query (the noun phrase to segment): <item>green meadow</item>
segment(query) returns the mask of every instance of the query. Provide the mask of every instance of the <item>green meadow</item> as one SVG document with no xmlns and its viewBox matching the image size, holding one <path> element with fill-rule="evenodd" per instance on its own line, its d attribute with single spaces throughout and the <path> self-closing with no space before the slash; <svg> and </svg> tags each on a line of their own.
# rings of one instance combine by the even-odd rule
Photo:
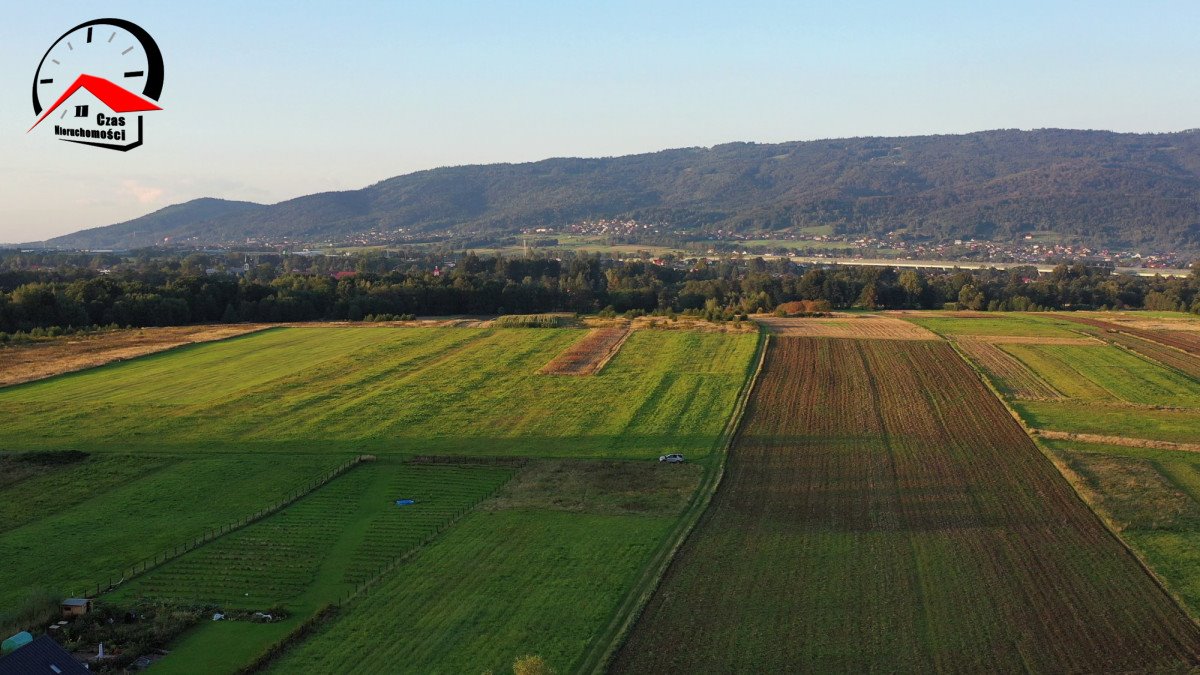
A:
<svg viewBox="0 0 1200 675">
<path fill-rule="evenodd" d="M 698 458 L 708 454 L 727 417 L 755 343 L 755 336 L 675 331 L 637 331 L 598 377 L 539 376 L 536 371 L 585 332 L 571 329 L 485 330 L 466 328 L 352 328 L 284 328 L 213 344 L 199 345 L 0 391 L 0 450 L 21 451 L 78 447 L 93 452 L 198 453 L 273 452 L 292 454 L 371 453 L 651 459 L 667 452 L 685 452 Z"/>
<path fill-rule="evenodd" d="M 310 639 L 285 651 L 278 669 L 299 663 L 305 672 L 344 672 L 356 659 L 382 668 L 399 654 L 416 672 L 503 669 L 524 653 L 540 653 L 565 672 L 605 630 L 693 497 L 703 475 L 716 469 L 717 450 L 758 344 L 758 336 L 687 331 L 636 331 L 599 375 L 584 377 L 538 375 L 539 369 L 587 332 L 577 329 L 309 327 L 280 328 L 219 342 L 202 344 L 0 390 L 0 544 L 0 619 L 37 590 L 64 596 L 116 584 L 97 599 L 117 607 L 146 602 L 234 613 L 237 620 L 201 623 L 174 640 L 156 672 L 234 672 L 252 663 L 328 604 L 340 606 Z M 346 637 L 380 621 L 399 636 L 369 658 Z M 184 546 L 297 495 L 301 496 L 281 509 L 179 554 Z M 377 456 L 309 492 L 316 480 L 361 453 Z M 243 620 L 252 611 L 280 612 L 286 620 L 263 624 Z M 164 561 L 121 581 L 130 565 L 170 553 Z M 690 463 L 678 467 L 653 461 L 671 451 L 685 453 Z"/>
<path fill-rule="evenodd" d="M 1194 617 L 1200 617 L 1200 454 L 1075 442 L 1047 440 L 1042 443 L 1061 457 L 1082 480 L 1092 495 L 1095 507 L 1119 530 L 1121 537 L 1135 549 L 1188 607 Z"/>
<path fill-rule="evenodd" d="M 902 317 L 909 321 L 944 336 L 1010 336 L 1079 338 L 1080 334 L 1078 325 L 1052 314 L 1016 313 L 997 313 L 986 316 L 939 316 L 937 312 L 926 312 L 918 315 L 910 313 Z"/>
</svg>

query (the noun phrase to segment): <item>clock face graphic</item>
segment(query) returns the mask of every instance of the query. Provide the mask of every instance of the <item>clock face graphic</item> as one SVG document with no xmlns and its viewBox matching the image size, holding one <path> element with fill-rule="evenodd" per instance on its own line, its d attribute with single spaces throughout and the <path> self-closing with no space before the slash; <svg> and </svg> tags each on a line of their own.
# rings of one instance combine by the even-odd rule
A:
<svg viewBox="0 0 1200 675">
<path fill-rule="evenodd" d="M 153 100 L 159 100 L 163 85 L 163 59 L 157 44 L 144 29 L 126 20 L 107 18 L 85 22 L 69 30 L 53 43 L 40 62 L 34 77 L 32 97 L 35 114 L 40 114 L 46 105 L 51 104 L 83 74 L 105 79 L 129 91 Z"/>
<path fill-rule="evenodd" d="M 125 152 L 142 145 L 144 127 L 141 113 L 162 109 L 155 103 L 161 95 L 163 84 L 163 58 L 157 44 L 146 31 L 134 23 L 122 19 L 104 18 L 79 24 L 59 37 L 44 54 L 35 72 L 32 88 L 32 104 L 37 121 L 29 128 L 30 132 L 53 114 L 55 120 L 53 133 L 59 140 Z"/>
</svg>

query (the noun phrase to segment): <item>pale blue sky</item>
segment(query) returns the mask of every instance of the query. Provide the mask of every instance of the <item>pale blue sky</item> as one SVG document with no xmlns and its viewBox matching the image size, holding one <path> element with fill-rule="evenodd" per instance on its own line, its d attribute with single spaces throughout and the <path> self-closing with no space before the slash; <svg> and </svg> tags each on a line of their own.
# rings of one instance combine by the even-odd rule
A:
<svg viewBox="0 0 1200 675">
<path fill-rule="evenodd" d="M 1200 3 L 1193 0 L 1056 2 L 664 2 L 204 2 L 188 8 L 180 1 L 12 3 L 0 28 L 0 241 L 30 241 L 135 217 L 169 204 L 205 195 L 270 202 L 318 191 L 357 188 L 400 173 L 454 164 L 532 160 L 554 156 L 606 156 L 740 140 L 766 142 L 848 136 L 959 133 L 983 129 L 1059 127 L 1163 132 L 1200 127 Z M 28 92 L 38 60 L 55 38 L 76 24 L 106 16 L 130 19 L 152 32 L 164 54 L 166 77 L 160 112 L 147 117 L 146 146 L 126 154 L 82 147 L 25 131 L 34 119 Z"/>
</svg>

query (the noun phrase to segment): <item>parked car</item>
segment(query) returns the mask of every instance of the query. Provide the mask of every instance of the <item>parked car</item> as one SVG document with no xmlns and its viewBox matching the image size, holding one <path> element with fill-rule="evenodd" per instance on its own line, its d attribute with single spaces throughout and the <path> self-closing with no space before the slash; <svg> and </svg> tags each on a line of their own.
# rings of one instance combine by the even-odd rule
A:
<svg viewBox="0 0 1200 675">
<path fill-rule="evenodd" d="M 676 454 L 672 454 L 664 455 L 659 457 L 659 462 L 674 463 L 680 463 L 685 461 L 683 455 L 675 453 Z"/>
</svg>

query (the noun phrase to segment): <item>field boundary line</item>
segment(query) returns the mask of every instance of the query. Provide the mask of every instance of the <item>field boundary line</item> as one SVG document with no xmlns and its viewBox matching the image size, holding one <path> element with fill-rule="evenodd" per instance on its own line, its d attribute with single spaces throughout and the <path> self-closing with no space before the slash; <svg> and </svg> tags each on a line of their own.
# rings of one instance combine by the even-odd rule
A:
<svg viewBox="0 0 1200 675">
<path fill-rule="evenodd" d="M 1039 437 L 1042 432 L 1027 425 L 1023 419 L 973 362 L 966 358 L 953 341 L 947 340 L 972 369 L 1021 427 L 1037 449 L 1055 468 L 1067 483 L 1075 497 L 1081 501 L 1106 530 L 1145 572 L 1158 587 L 1179 609 L 1194 624 L 1200 626 L 1200 615 L 1193 612 L 1183 600 L 1160 575 L 1156 573 L 1145 558 L 1121 537 L 1115 523 L 1099 511 L 1087 495 L 1092 493 L 1078 474 L 1064 461 L 1040 442 Z"/>
<path fill-rule="evenodd" d="M 87 589 L 77 597 L 95 598 L 114 590 L 123 584 L 133 580 L 206 544 L 251 525 L 272 515 L 309 495 L 362 463 L 376 460 L 374 455 L 360 454 L 325 473 L 310 484 L 292 491 L 279 501 L 237 521 L 209 530 L 201 536 L 192 539 L 185 543 L 135 563 L 121 573 L 119 578 L 115 575 L 110 576 L 106 585 L 103 581 L 97 583 L 92 594 L 87 594 Z"/>
<path fill-rule="evenodd" d="M 687 508 L 616 610 L 610 623 L 592 644 L 572 669 L 573 673 L 603 673 L 637 621 L 649 600 L 658 589 L 671 563 L 707 510 L 723 478 L 729 453 L 740 434 L 743 419 L 752 393 L 763 369 L 772 336 L 760 323 L 755 354 L 751 362 L 755 364 L 753 370 L 744 381 L 736 399 L 734 408 L 718 442 L 718 459 L 716 467 L 707 472 Z"/>
</svg>

